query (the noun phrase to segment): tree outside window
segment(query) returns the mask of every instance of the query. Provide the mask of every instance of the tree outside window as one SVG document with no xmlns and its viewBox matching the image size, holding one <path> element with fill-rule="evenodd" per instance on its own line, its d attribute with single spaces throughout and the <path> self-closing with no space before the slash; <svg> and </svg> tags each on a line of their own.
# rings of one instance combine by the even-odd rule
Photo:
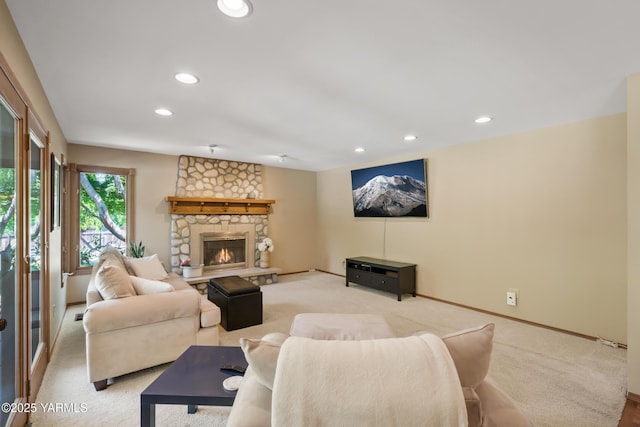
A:
<svg viewBox="0 0 640 427">
<path fill-rule="evenodd" d="M 31 248 L 30 252 L 31 258 L 31 271 L 40 271 L 41 267 L 41 232 L 42 228 L 41 219 L 41 199 L 42 195 L 41 190 L 41 173 L 40 169 L 32 168 L 30 171 L 30 185 L 31 189 L 30 200 L 30 236 Z"/>
<path fill-rule="evenodd" d="M 88 270 L 97 260 L 101 252 L 108 247 L 117 248 L 124 256 L 128 246 L 127 242 L 132 238 L 132 220 L 133 216 L 131 202 L 132 198 L 134 169 L 128 169 L 92 166 L 71 165 L 72 177 L 72 186 L 76 186 L 76 190 L 71 192 L 78 197 L 71 202 L 77 217 L 71 219 L 76 229 L 74 235 L 77 250 L 75 264 L 75 269 Z"/>
<path fill-rule="evenodd" d="M 126 249 L 126 176 L 98 173 L 87 173 L 81 172 L 80 177 L 81 186 L 80 195 L 80 267 L 92 266 L 104 248 L 111 246 L 118 249 L 124 256 Z"/>
<path fill-rule="evenodd" d="M 15 212 L 16 208 L 15 177 L 15 170 L 11 164 L 11 167 L 1 167 L 0 170 L 0 273 L 3 277 L 8 273 L 13 271 L 15 264 Z"/>
</svg>

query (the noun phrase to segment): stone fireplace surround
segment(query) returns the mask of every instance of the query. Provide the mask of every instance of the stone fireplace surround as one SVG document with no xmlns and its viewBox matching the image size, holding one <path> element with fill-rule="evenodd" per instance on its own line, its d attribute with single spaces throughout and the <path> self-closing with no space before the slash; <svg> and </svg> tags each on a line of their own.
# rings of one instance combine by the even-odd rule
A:
<svg viewBox="0 0 640 427">
<path fill-rule="evenodd" d="M 171 214 L 171 270 L 179 273 L 182 260 L 189 258 L 196 264 L 199 257 L 200 233 L 219 232 L 248 232 L 247 270 L 224 270 L 211 275 L 218 277 L 222 275 L 240 275 L 258 285 L 277 282 L 277 269 L 260 270 L 258 266 L 260 255 L 257 246 L 268 234 L 268 215 L 238 215 L 234 214 L 212 215 L 185 215 Z M 175 195 L 181 197 L 207 197 L 245 199 L 262 198 L 263 194 L 261 165 L 231 161 L 187 156 L 180 156 L 178 162 L 178 170 Z M 202 293 L 206 293 L 206 283 L 198 283 L 188 279 Z"/>
</svg>

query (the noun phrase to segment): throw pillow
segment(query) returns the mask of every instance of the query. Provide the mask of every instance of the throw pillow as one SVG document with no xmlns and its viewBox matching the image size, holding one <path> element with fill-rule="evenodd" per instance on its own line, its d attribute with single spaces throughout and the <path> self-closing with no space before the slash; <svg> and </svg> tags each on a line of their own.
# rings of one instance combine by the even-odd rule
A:
<svg viewBox="0 0 640 427">
<path fill-rule="evenodd" d="M 160 281 L 146 279 L 141 277 L 133 276 L 129 276 L 129 278 L 137 295 L 143 295 L 159 293 L 170 292 L 175 289 L 168 283 Z"/>
<path fill-rule="evenodd" d="M 289 335 L 284 333 L 278 332 L 271 332 L 263 336 L 261 340 L 268 343 L 279 346 L 281 346 L 284 342 L 289 336 Z"/>
<path fill-rule="evenodd" d="M 150 256 L 141 258 L 129 258 L 127 262 L 136 276 L 151 280 L 162 280 L 168 277 L 167 273 L 156 254 Z"/>
<path fill-rule="evenodd" d="M 273 386 L 277 362 L 281 346 L 281 344 L 271 341 L 240 338 L 240 345 L 244 353 L 246 358 L 253 370 L 259 383 L 273 391 Z"/>
<path fill-rule="evenodd" d="M 96 288 L 104 300 L 134 296 L 135 292 L 131 283 L 127 272 L 121 267 L 117 265 L 108 263 L 104 263 L 98 270 L 94 279 L 94 283 Z"/>
<path fill-rule="evenodd" d="M 462 387 L 471 387 L 475 389 L 484 379 L 488 372 L 491 355 L 493 338 L 495 325 L 492 322 L 483 326 L 464 330 L 441 337 L 447 347 L 456 367 Z"/>
</svg>

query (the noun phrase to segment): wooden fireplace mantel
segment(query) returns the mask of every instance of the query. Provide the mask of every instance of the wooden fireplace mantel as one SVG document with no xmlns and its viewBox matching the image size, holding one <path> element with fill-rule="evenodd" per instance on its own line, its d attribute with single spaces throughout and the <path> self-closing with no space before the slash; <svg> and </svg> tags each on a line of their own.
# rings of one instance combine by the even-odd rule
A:
<svg viewBox="0 0 640 427">
<path fill-rule="evenodd" d="M 228 214 L 251 215 L 264 215 L 269 214 L 271 205 L 275 204 L 275 200 L 257 199 L 214 198 L 194 197 L 180 197 L 168 196 L 167 200 L 170 204 L 169 210 L 171 214 L 194 215 L 210 214 L 211 215 Z"/>
</svg>

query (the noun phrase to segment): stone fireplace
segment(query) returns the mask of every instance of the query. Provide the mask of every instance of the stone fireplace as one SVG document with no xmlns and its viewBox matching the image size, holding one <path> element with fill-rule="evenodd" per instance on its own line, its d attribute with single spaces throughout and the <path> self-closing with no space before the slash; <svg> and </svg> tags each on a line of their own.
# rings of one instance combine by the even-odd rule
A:
<svg viewBox="0 0 640 427">
<path fill-rule="evenodd" d="M 204 276 L 232 273 L 236 270 L 246 278 L 257 284 L 277 282 L 277 274 L 259 271 L 258 265 L 260 257 L 258 243 L 268 236 L 268 214 L 205 214 L 171 214 L 171 269 L 179 273 L 181 262 L 189 257 L 194 264 L 204 264 Z M 262 184 L 262 165 L 180 155 L 175 197 L 193 197 L 248 200 L 261 199 L 263 195 Z M 253 269 L 257 271 L 254 276 L 247 276 L 245 271 Z M 198 284 L 199 291 L 206 290 L 206 283 L 202 290 Z"/>
</svg>

